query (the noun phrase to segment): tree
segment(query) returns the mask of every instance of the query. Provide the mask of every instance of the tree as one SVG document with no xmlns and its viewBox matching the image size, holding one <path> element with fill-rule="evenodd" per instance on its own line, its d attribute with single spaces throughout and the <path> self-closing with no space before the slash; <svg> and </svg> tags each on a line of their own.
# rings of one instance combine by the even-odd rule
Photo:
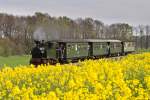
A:
<svg viewBox="0 0 150 100">
<path fill-rule="evenodd" d="M 94 23 L 94 27 L 95 29 L 94 30 L 96 34 L 96 38 L 105 38 L 106 36 L 104 32 L 104 27 L 105 29 L 104 23 L 101 22 L 97 20 L 95 20 Z"/>
<path fill-rule="evenodd" d="M 149 47 L 149 38 L 150 30 L 150 26 L 148 25 L 146 25 L 146 37 L 145 42 L 146 40 L 145 47 L 147 50 Z"/>
<path fill-rule="evenodd" d="M 140 35 L 140 44 L 141 50 L 143 47 L 143 43 L 144 31 L 144 25 L 139 25 Z"/>
<path fill-rule="evenodd" d="M 132 32 L 133 34 L 132 30 L 132 26 L 128 25 L 130 24 L 126 24 L 122 23 L 124 24 L 120 23 L 116 23 L 118 24 L 114 24 L 110 25 L 111 38 L 115 39 L 126 40 L 131 40 L 132 38 Z"/>
</svg>

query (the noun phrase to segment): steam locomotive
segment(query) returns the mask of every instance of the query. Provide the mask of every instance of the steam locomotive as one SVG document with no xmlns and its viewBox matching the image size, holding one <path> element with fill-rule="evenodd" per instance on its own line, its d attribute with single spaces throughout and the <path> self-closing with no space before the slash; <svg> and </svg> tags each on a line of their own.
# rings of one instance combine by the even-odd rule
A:
<svg viewBox="0 0 150 100">
<path fill-rule="evenodd" d="M 35 41 L 36 45 L 31 51 L 32 57 L 30 61 L 30 64 L 38 65 L 43 64 L 54 64 L 59 63 L 63 64 L 65 63 L 76 62 L 80 60 L 82 61 L 86 59 L 98 59 L 104 57 L 108 57 L 124 55 L 131 53 L 135 51 L 135 43 L 132 41 L 125 41 L 115 40 L 97 39 L 86 39 L 78 40 L 72 39 L 69 39 L 65 40 L 53 40 L 45 42 L 43 41 Z"/>
</svg>

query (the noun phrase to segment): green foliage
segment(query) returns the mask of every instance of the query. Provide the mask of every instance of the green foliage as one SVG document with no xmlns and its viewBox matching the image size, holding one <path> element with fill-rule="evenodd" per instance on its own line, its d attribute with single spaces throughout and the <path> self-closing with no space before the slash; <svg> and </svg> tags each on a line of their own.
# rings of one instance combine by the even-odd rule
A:
<svg viewBox="0 0 150 100">
<path fill-rule="evenodd" d="M 146 52 L 150 52 L 150 48 L 148 49 L 140 49 L 136 50 L 136 53 L 141 53 Z"/>
<path fill-rule="evenodd" d="M 14 66 L 25 65 L 29 65 L 29 63 L 31 56 L 26 55 L 24 56 L 14 56 L 4 57 L 0 57 L 0 68 L 4 67 L 6 65 L 14 67 Z"/>
</svg>

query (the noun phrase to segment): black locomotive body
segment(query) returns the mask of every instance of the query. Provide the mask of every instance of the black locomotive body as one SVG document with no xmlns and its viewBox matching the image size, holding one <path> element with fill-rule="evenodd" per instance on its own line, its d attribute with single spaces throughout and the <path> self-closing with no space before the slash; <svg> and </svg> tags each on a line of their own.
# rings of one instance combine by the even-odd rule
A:
<svg viewBox="0 0 150 100">
<path fill-rule="evenodd" d="M 40 42 L 36 42 L 37 46 L 33 49 L 31 53 L 32 55 L 32 59 L 31 57 L 30 63 L 36 65 L 43 64 L 47 64 L 47 63 L 51 64 L 62 63 L 76 62 L 79 60 L 92 59 L 96 59 L 104 57 L 109 57 L 114 56 L 125 55 L 129 53 L 134 52 L 135 48 L 134 42 L 130 41 L 111 40 L 92 39 L 86 39 L 82 40 L 54 40 L 46 42 L 43 45 L 43 42 L 41 47 L 40 43 L 41 44 Z M 34 52 L 34 50 L 36 47 L 37 51 L 35 50 Z M 41 49 L 42 48 L 44 49 Z M 38 53 L 35 53 L 36 52 Z"/>
</svg>

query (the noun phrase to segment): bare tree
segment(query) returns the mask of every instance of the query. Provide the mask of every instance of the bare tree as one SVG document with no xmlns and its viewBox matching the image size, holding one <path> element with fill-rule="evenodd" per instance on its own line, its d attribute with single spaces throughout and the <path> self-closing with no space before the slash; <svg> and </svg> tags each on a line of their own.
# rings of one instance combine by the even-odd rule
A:
<svg viewBox="0 0 150 100">
<path fill-rule="evenodd" d="M 104 33 L 104 26 L 105 28 L 104 23 L 101 22 L 97 20 L 95 20 L 94 23 L 94 30 L 96 34 L 96 37 L 94 38 L 105 38 L 106 37 Z"/>
<path fill-rule="evenodd" d="M 149 38 L 150 30 L 150 26 L 146 25 L 146 37 L 145 42 L 146 40 L 145 47 L 147 50 L 149 47 Z"/>
<path fill-rule="evenodd" d="M 139 25 L 140 35 L 140 44 L 141 50 L 143 47 L 143 42 L 144 30 L 144 26 L 143 25 Z"/>
</svg>

